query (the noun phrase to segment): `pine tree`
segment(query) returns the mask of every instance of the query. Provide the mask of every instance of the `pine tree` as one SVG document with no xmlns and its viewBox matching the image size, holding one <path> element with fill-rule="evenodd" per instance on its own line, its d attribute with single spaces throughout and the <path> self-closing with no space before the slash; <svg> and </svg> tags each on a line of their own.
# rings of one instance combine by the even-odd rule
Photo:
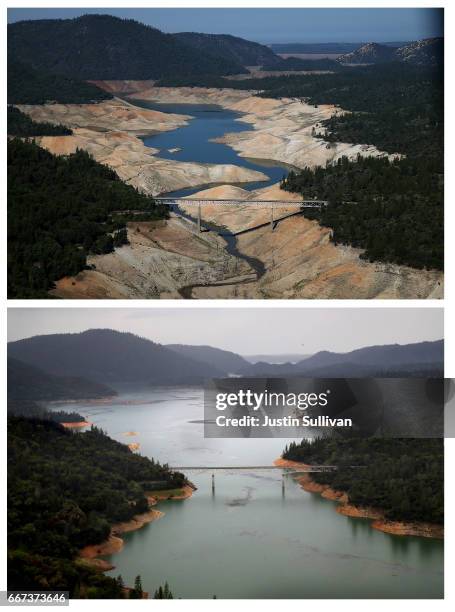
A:
<svg viewBox="0 0 455 612">
<path fill-rule="evenodd" d="M 163 589 L 162 585 L 155 591 L 154 595 L 154 599 L 172 599 L 174 598 L 169 586 L 168 582 L 166 581 Z"/>
</svg>

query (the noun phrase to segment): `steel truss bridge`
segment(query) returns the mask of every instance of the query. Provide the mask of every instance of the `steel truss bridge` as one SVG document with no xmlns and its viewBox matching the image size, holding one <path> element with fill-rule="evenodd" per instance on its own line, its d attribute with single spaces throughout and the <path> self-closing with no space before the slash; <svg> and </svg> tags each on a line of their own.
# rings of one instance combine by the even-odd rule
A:
<svg viewBox="0 0 455 612">
<path fill-rule="evenodd" d="M 337 470 L 338 466 L 324 465 L 315 465 L 298 467 L 286 467 L 271 465 L 254 465 L 252 466 L 170 466 L 169 469 L 173 471 L 253 471 L 276 470 L 281 470 L 287 473 L 304 473 L 329 472 Z M 360 467 L 358 466 L 349 466 L 352 467 Z"/>
<path fill-rule="evenodd" d="M 249 205 L 261 207 L 265 207 L 270 209 L 270 227 L 273 232 L 278 222 L 286 218 L 299 214 L 306 209 L 321 209 L 328 204 L 326 200 L 297 200 L 293 201 L 281 200 L 276 201 L 266 200 L 249 200 L 227 199 L 208 199 L 159 197 L 155 197 L 154 201 L 159 205 L 167 206 L 171 208 L 183 206 L 193 206 L 197 207 L 197 217 L 198 231 L 201 232 L 201 210 L 203 206 L 226 206 L 234 208 L 243 205 Z M 274 213 L 275 209 L 283 208 L 295 207 L 299 210 L 277 218 Z M 237 234 L 267 225 L 269 223 L 264 223 L 249 229 L 234 233 Z"/>
</svg>

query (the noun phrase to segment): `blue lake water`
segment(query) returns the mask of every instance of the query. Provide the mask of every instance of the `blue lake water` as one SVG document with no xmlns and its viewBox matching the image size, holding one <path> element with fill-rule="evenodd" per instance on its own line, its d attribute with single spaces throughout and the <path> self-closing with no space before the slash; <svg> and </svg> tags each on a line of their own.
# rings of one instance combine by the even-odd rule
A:
<svg viewBox="0 0 455 612">
<path fill-rule="evenodd" d="M 146 108 L 172 113 L 189 115 L 193 117 L 186 126 L 174 130 L 143 138 L 144 144 L 160 150 L 159 156 L 166 159 L 216 164 L 232 164 L 264 173 L 270 178 L 265 181 L 246 183 L 241 184 L 243 189 L 253 190 L 271 185 L 278 182 L 287 174 L 291 167 L 277 162 L 240 157 L 232 148 L 224 144 L 211 142 L 212 139 L 220 137 L 227 133 L 238 133 L 254 129 L 251 125 L 237 120 L 242 114 L 212 105 L 176 104 L 161 104 L 138 100 L 134 100 L 134 104 Z M 193 187 L 171 193 L 177 197 L 183 197 L 199 190 Z M 168 149 L 181 148 L 181 151 L 171 153 Z"/>
</svg>

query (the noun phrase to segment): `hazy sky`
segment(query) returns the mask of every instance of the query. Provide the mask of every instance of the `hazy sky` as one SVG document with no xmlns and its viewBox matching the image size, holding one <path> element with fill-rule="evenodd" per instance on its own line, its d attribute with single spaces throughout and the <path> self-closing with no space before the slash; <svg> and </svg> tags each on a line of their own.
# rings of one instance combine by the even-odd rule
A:
<svg viewBox="0 0 455 612">
<path fill-rule="evenodd" d="M 34 335 L 69 332 L 78 332 L 93 328 L 109 328 L 134 333 L 160 343 L 206 344 L 244 354 L 314 353 L 320 350 L 328 350 L 344 352 L 367 345 L 397 343 L 406 343 L 443 338 L 443 308 L 361 308 L 330 308 L 326 309 L 316 308 L 187 308 L 8 308 L 8 340 L 15 340 Z"/>
<path fill-rule="evenodd" d="M 29 19 L 58 18 L 68 18 L 90 13 L 107 13 L 121 17 L 134 19 L 158 28 L 166 32 L 194 31 L 210 33 L 227 33 L 263 43 L 294 42 L 366 42 L 403 41 L 443 35 L 442 9 L 410 8 L 375 8 L 337 9 L 247 8 L 243 9 L 229 8 L 210 9 L 196 8 L 147 8 L 123 9 L 91 8 L 87 9 L 41 8 L 8 9 L 8 22 Z"/>
</svg>

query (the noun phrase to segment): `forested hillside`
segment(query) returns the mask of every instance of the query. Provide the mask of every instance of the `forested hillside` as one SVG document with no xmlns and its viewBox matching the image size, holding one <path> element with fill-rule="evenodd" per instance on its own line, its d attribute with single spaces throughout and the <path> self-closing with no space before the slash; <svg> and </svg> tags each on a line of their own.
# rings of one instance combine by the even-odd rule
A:
<svg viewBox="0 0 455 612">
<path fill-rule="evenodd" d="M 419 521 L 442 524 L 444 520 L 444 447 L 442 439 L 431 439 L 335 438 L 319 438 L 311 442 L 304 439 L 300 444 L 291 443 L 282 454 L 284 458 L 311 464 L 337 465 L 340 469 L 334 472 L 314 473 L 310 476 L 317 482 L 330 485 L 334 489 L 347 492 L 351 504 L 363 506 L 372 506 L 384 510 L 387 518 L 392 520 Z M 350 469 L 349 466 L 365 465 L 367 469 Z"/>
<path fill-rule="evenodd" d="M 81 151 L 66 157 L 53 155 L 33 143 L 15 139 L 8 141 L 8 296 L 24 298 L 46 297 L 54 281 L 66 275 L 75 275 L 86 266 L 86 258 L 89 253 L 107 253 L 126 242 L 125 215 L 112 215 L 113 211 L 143 210 L 149 219 L 164 218 L 167 214 L 167 209 L 155 205 L 153 199 L 140 193 L 120 180 L 114 171 L 92 159 L 88 153 Z"/>
<path fill-rule="evenodd" d="M 8 106 L 7 113 L 7 130 L 8 136 L 28 137 L 41 136 L 48 136 L 71 135 L 72 131 L 71 129 L 61 125 L 56 125 L 46 122 L 37 122 L 33 120 L 27 115 L 14 106 Z"/>
<path fill-rule="evenodd" d="M 345 69 L 341 64 L 334 60 L 330 59 L 304 59 L 293 57 L 289 57 L 278 62 L 274 62 L 271 64 L 266 63 L 262 66 L 262 70 L 267 71 L 327 71 L 338 72 Z"/>
<path fill-rule="evenodd" d="M 368 346 L 344 353 L 339 353 L 328 351 L 320 351 L 311 356 L 294 363 L 270 363 L 260 362 L 246 365 L 236 372 L 242 376 L 259 377 L 264 376 L 279 377 L 298 376 L 322 378 L 353 377 L 398 377 L 402 376 L 443 377 L 444 365 L 444 343 L 440 341 L 422 342 L 403 345 L 396 344 L 379 346 Z"/>
<path fill-rule="evenodd" d="M 72 77 L 68 77 L 53 73 L 16 60 L 8 56 L 7 104 L 44 104 L 50 102 L 55 102 L 65 104 L 76 104 L 96 102 L 112 98 L 111 94 L 102 90 L 94 85 Z"/>
<path fill-rule="evenodd" d="M 360 156 L 354 163 L 343 156 L 337 163 L 326 168 L 306 169 L 299 173 L 291 172 L 281 185 L 285 190 L 302 192 L 305 196 L 328 200 L 328 205 L 319 212 L 305 214 L 310 218 L 316 218 L 320 223 L 333 229 L 332 238 L 334 243 L 348 244 L 364 250 L 360 257 L 373 261 L 391 262 L 419 268 L 443 269 L 444 260 L 442 176 L 423 157 L 420 164 L 410 159 L 392 162 L 387 159 L 364 158 Z"/>
<path fill-rule="evenodd" d="M 52 421 L 59 423 L 80 423 L 86 421 L 84 416 L 74 411 L 70 412 L 65 410 L 53 410 L 51 411 L 40 402 L 38 402 L 28 399 L 13 399 L 8 394 L 7 409 L 8 416 L 23 417 L 33 419 Z"/>
<path fill-rule="evenodd" d="M 21 400 L 45 400 L 49 401 L 62 400 L 95 399 L 117 395 L 113 389 L 101 383 L 96 382 L 87 378 L 66 376 L 66 377 L 53 376 L 42 369 L 13 358 L 8 358 L 7 369 L 8 391 L 8 399 Z"/>
<path fill-rule="evenodd" d="M 8 355 L 36 367 L 43 368 L 54 376 L 76 376 L 112 384 L 125 382 L 145 385 L 156 384 L 161 385 L 172 384 L 200 384 L 207 378 L 224 376 L 227 372 L 216 367 L 214 359 L 211 363 L 204 363 L 189 355 L 182 354 L 150 340 L 130 333 L 107 329 L 90 329 L 80 333 L 52 334 L 31 337 L 8 343 Z"/>
<path fill-rule="evenodd" d="M 174 37 L 181 42 L 198 50 L 212 55 L 222 57 L 241 66 L 261 66 L 265 64 L 272 66 L 279 65 L 281 62 L 280 58 L 267 46 L 241 38 L 230 35 L 197 33 L 193 32 L 183 32 L 174 34 Z"/>
<path fill-rule="evenodd" d="M 170 74 L 202 74 L 225 75 L 245 72 L 244 68 L 237 62 L 199 50 L 180 41 L 171 34 L 166 34 L 155 28 L 132 20 L 118 18 L 113 16 L 92 14 L 70 19 L 37 20 L 16 22 L 8 25 L 8 58 L 31 65 L 35 68 L 74 79 L 89 80 L 132 79 L 154 79 Z"/>
<path fill-rule="evenodd" d="M 313 104 L 333 103 L 352 113 L 334 116 L 323 124 L 316 134 L 328 142 L 327 147 L 332 141 L 371 144 L 389 153 L 400 153 L 404 158 L 392 160 L 359 157 L 355 162 L 342 159 L 327 168 L 306 169 L 298 173 L 291 172 L 281 185 L 285 190 L 301 192 L 304 196 L 328 200 L 329 204 L 319 213 L 312 216 L 333 229 L 333 239 L 335 243 L 349 244 L 366 250 L 362 256 L 372 261 L 377 260 L 409 265 L 416 268 L 443 268 L 443 82 L 440 71 L 411 67 L 401 64 L 391 64 L 387 66 L 375 66 L 339 74 L 314 76 L 307 81 L 302 80 L 300 89 L 296 81 L 291 81 L 293 96 L 298 91 Z M 266 95 L 285 95 L 285 84 Z"/>
<path fill-rule="evenodd" d="M 8 423 L 8 588 L 24 590 L 68 590 L 71 597 L 115 598 L 123 595 L 119 582 L 89 568 L 75 558 L 78 549 L 86 545 L 102 542 L 109 535 L 111 523 L 130 520 L 135 514 L 144 512 L 149 508 L 145 493 L 155 488 L 178 488 L 185 483 L 184 475 L 168 471 L 167 467 L 132 452 L 125 446 L 111 439 L 96 427 L 85 433 L 72 433 L 54 422 L 10 417 Z"/>
</svg>

